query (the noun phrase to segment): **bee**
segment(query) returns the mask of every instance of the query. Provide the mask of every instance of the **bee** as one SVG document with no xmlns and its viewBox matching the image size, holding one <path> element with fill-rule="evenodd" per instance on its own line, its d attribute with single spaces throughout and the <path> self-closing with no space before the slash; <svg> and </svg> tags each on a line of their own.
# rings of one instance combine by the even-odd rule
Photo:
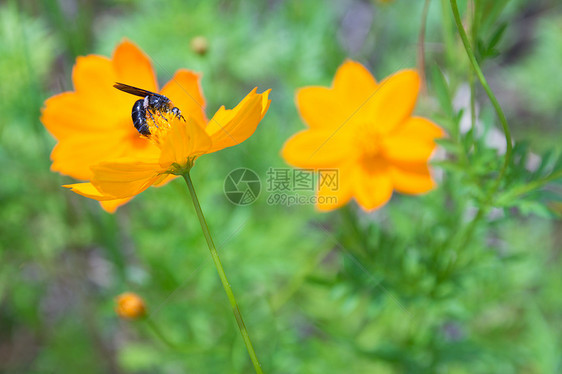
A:
<svg viewBox="0 0 562 374">
<path fill-rule="evenodd" d="M 167 121 L 167 120 L 162 113 L 171 114 L 175 115 L 176 117 L 185 121 L 185 119 L 178 108 L 174 106 L 170 99 L 165 96 L 153 92 L 117 82 L 112 86 L 124 92 L 145 98 L 135 102 L 132 109 L 132 117 L 133 123 L 138 132 L 143 135 L 146 136 L 150 135 L 149 126 L 147 120 L 147 114 L 155 125 L 154 115 L 159 115 Z"/>
</svg>

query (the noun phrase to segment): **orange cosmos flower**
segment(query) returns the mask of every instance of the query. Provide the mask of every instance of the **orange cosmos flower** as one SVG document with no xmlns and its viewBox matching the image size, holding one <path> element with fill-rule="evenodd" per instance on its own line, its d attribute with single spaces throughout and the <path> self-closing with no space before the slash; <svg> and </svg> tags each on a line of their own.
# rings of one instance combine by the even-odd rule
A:
<svg viewBox="0 0 562 374">
<path fill-rule="evenodd" d="M 389 200 L 394 190 L 402 193 L 417 194 L 429 191 L 435 186 L 428 168 L 428 160 L 436 146 L 433 140 L 444 135 L 442 130 L 428 119 L 412 116 L 420 86 L 420 77 L 415 70 L 402 70 L 378 83 L 365 67 L 356 62 L 348 60 L 337 71 L 331 88 L 323 87 L 306 87 L 297 91 L 296 102 L 300 114 L 309 128 L 296 134 L 287 141 L 281 154 L 289 164 L 300 168 L 323 169 L 337 169 L 339 186 L 336 190 L 326 185 L 319 187 L 317 208 L 321 210 L 332 210 L 345 204 L 353 197 L 364 210 L 378 209 Z"/>
<path fill-rule="evenodd" d="M 116 48 L 111 59 L 102 56 L 92 55 L 78 58 L 72 74 L 75 91 L 64 93 L 48 98 L 40 120 L 58 141 L 51 155 L 53 162 L 51 169 L 70 176 L 91 182 L 68 185 L 74 192 L 101 201 L 103 209 L 112 212 L 151 185 L 161 185 L 190 168 L 198 156 L 241 143 L 253 133 L 269 107 L 268 91 L 258 95 L 253 89 L 232 111 L 221 107 L 210 121 L 204 113 L 205 101 L 201 91 L 198 74 L 184 69 L 177 71 L 171 80 L 160 90 L 149 58 L 131 42 L 123 41 Z M 182 111 L 185 121 L 169 115 L 154 115 L 155 121 L 149 121 L 152 133 L 148 136 L 141 136 L 134 127 L 131 117 L 132 105 L 140 98 L 117 90 L 112 86 L 116 81 L 165 95 Z"/>
</svg>

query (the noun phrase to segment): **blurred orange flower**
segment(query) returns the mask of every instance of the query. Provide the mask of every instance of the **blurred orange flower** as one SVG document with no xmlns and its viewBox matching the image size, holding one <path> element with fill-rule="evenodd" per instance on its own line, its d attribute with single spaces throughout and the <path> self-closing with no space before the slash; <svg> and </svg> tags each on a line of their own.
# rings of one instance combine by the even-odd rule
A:
<svg viewBox="0 0 562 374">
<path fill-rule="evenodd" d="M 196 158 L 203 154 L 214 152 L 240 143 L 252 135 L 269 107 L 268 91 L 258 95 L 253 89 L 232 111 L 221 107 L 210 121 L 205 114 L 205 100 L 201 91 L 198 74 L 184 69 L 178 70 L 170 81 L 159 91 L 150 59 L 130 41 L 123 41 L 115 50 L 111 59 L 102 56 L 92 55 L 78 58 L 72 75 L 75 91 L 55 95 L 47 100 L 41 118 L 42 123 L 58 141 L 51 155 L 53 162 L 51 169 L 70 176 L 91 182 L 68 185 L 74 192 L 100 201 L 106 211 L 112 212 L 151 185 L 161 185 L 192 166 Z M 150 136 L 141 136 L 133 126 L 131 115 L 133 103 L 140 98 L 114 89 L 114 82 L 121 82 L 166 96 L 181 110 L 186 122 L 174 117 L 155 116 Z"/>
<path fill-rule="evenodd" d="M 115 311 L 120 317 L 128 319 L 137 319 L 146 316 L 146 307 L 143 299 L 138 295 L 134 293 L 130 292 L 119 294 L 115 300 L 116 304 Z"/>
<path fill-rule="evenodd" d="M 428 119 L 412 116 L 420 87 L 420 78 L 415 70 L 402 70 L 378 83 L 365 67 L 348 59 L 337 71 L 331 88 L 314 86 L 300 89 L 296 95 L 296 103 L 302 118 L 309 128 L 294 135 L 283 145 L 282 156 L 290 165 L 317 170 L 338 169 L 338 188 L 334 190 L 332 186 L 321 186 L 318 190 L 317 208 L 325 211 L 335 209 L 345 204 L 353 197 L 364 210 L 371 210 L 381 207 L 391 198 L 393 190 L 403 193 L 418 194 L 430 191 L 434 186 L 428 167 L 428 160 L 436 146 L 434 140 L 444 135 L 443 130 Z"/>
</svg>

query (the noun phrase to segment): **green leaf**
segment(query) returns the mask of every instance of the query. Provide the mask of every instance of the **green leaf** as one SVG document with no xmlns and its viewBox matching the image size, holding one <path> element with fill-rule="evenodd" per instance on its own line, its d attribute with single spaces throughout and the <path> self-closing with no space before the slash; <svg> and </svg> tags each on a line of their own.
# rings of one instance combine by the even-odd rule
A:
<svg viewBox="0 0 562 374">
<path fill-rule="evenodd" d="M 520 211 L 522 215 L 531 215 L 533 214 L 539 217 L 546 218 L 550 219 L 554 217 L 554 214 L 542 203 L 537 201 L 533 201 L 519 200 L 516 204 L 516 206 Z"/>
<path fill-rule="evenodd" d="M 455 154 L 457 154 L 462 151 L 461 145 L 448 138 L 442 138 L 444 139 L 436 139 L 435 142 L 444 149 L 449 152 Z"/>
<path fill-rule="evenodd" d="M 442 109 L 450 118 L 454 118 L 455 113 L 452 104 L 452 100 L 446 80 L 440 68 L 436 65 L 432 65 L 430 71 L 432 88 L 433 88 L 438 101 Z"/>
<path fill-rule="evenodd" d="M 497 45 L 501 39 L 504 33 L 507 28 L 507 23 L 502 23 L 495 31 L 491 37 L 488 43 L 487 48 L 488 51 L 492 51 Z"/>
</svg>

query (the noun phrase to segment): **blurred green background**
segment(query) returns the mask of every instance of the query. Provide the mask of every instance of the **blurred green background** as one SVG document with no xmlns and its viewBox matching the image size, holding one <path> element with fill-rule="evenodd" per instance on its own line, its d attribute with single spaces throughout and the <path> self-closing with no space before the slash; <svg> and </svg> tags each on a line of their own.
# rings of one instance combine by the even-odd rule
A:
<svg viewBox="0 0 562 374">
<path fill-rule="evenodd" d="M 272 106 L 253 137 L 241 145 L 199 159 L 191 175 L 265 373 L 562 373 L 562 293 L 561 224 L 553 213 L 561 206 L 532 202 L 491 213 L 458 252 L 444 254 L 458 258 L 457 267 L 442 269 L 443 246 L 475 213 L 459 172 L 440 174 L 440 187 L 424 197 L 396 195 L 385 208 L 367 215 L 353 204 L 339 211 L 321 215 L 311 206 L 271 206 L 265 191 L 254 205 L 240 207 L 230 204 L 223 194 L 224 177 L 232 170 L 243 166 L 258 172 L 264 184 L 269 167 L 286 167 L 278 153 L 287 137 L 304 128 L 294 105 L 294 90 L 307 85 L 329 85 L 338 66 L 348 57 L 364 63 L 379 80 L 400 69 L 416 67 L 423 1 L 310 0 L 228 1 L 132 1 L 45 0 L 41 1 L 3 1 L 0 6 L 0 337 L 0 373 L 248 373 L 253 371 L 182 180 L 177 180 L 163 188 L 148 190 L 113 215 L 103 212 L 97 203 L 59 187 L 73 180 L 49 171 L 53 140 L 38 120 L 45 98 L 72 89 L 71 70 L 76 56 L 95 53 L 108 56 L 123 37 L 132 40 L 152 58 L 161 85 L 180 67 L 202 72 L 208 115 L 224 104 L 231 108 L 253 88 L 271 89 Z M 490 40 L 501 24 L 507 28 L 483 68 L 506 113 L 516 140 L 525 140 L 535 159 L 548 149 L 560 152 L 562 89 L 559 73 L 562 62 L 562 10 L 558 1 L 502 1 L 501 11 L 479 29 L 483 40 Z M 468 100 L 468 65 L 446 1 L 432 0 L 429 10 L 425 43 L 427 72 L 439 65 L 458 112 Z M 145 298 L 151 319 L 178 349 L 169 349 L 143 321 L 122 321 L 114 313 L 114 297 L 129 290 Z M 439 106 L 433 79 L 420 99 L 418 111 L 454 133 Z M 502 138 L 493 138 L 494 115 L 484 94 L 478 90 L 477 100 L 487 132 L 481 140 L 490 149 L 501 148 Z M 207 40 L 206 54 L 193 47 L 196 36 Z M 459 1 L 461 9 L 467 10 L 467 1 Z"/>
</svg>

